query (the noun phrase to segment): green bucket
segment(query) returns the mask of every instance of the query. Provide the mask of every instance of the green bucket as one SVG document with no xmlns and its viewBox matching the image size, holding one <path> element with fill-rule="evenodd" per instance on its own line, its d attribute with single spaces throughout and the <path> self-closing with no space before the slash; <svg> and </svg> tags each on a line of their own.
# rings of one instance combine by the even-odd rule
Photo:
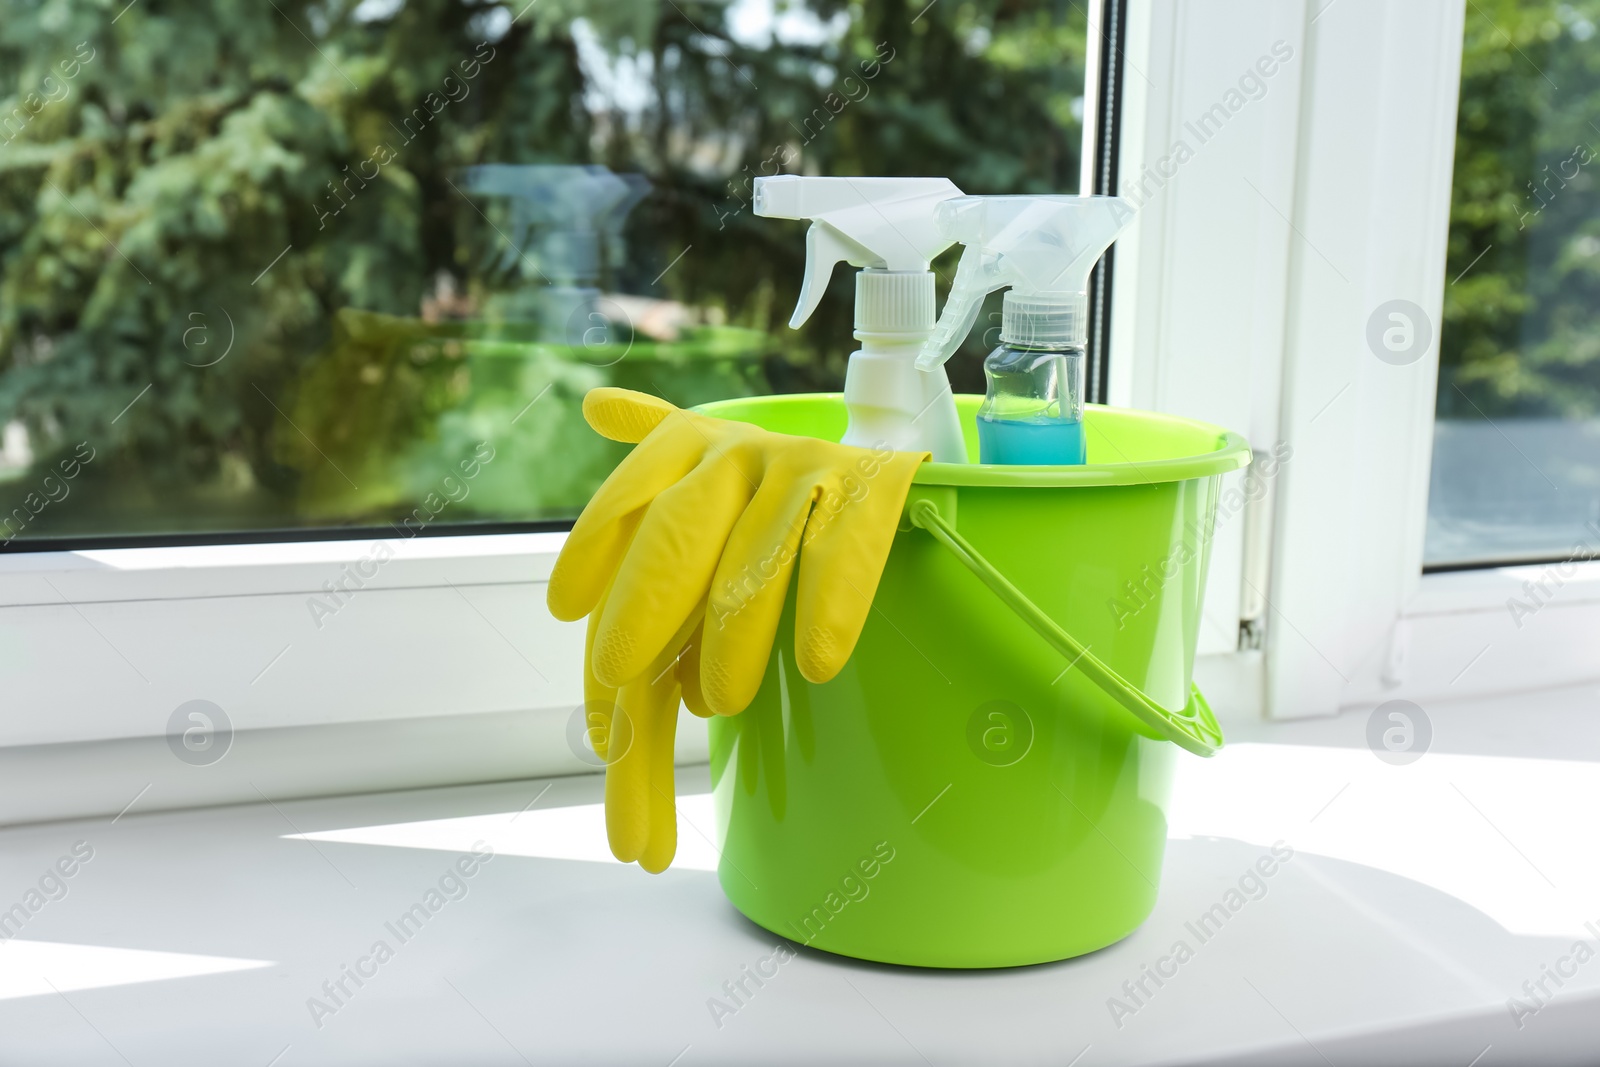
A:
<svg viewBox="0 0 1600 1067">
<path fill-rule="evenodd" d="M 860 640 L 844 669 L 825 685 L 807 683 L 795 666 L 791 596 L 759 694 L 745 712 L 709 721 L 711 760 L 721 850 L 718 879 L 731 902 L 749 919 L 780 936 L 834 953 L 881 962 L 951 968 L 1013 966 L 1065 959 L 1115 943 L 1138 927 L 1154 907 L 1166 839 L 1166 808 L 1177 745 L 1206 756 L 1222 745 L 1221 732 L 1191 678 L 1220 476 L 1250 462 L 1244 439 L 1214 426 L 1161 414 L 1090 406 L 1085 413 L 1088 464 L 1072 468 L 927 464 L 919 470 Z M 789 395 L 715 402 L 698 410 L 782 432 L 839 440 L 847 415 L 839 395 Z M 970 456 L 977 456 L 975 415 L 981 396 L 957 397 Z"/>
</svg>

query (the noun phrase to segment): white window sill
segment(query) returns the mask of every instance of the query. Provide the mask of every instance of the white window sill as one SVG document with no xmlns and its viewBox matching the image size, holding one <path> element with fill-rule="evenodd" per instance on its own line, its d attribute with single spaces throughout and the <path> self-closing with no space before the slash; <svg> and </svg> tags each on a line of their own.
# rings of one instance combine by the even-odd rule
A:
<svg viewBox="0 0 1600 1067">
<path fill-rule="evenodd" d="M 861 964 L 804 950 L 718 1026 L 707 1003 L 773 951 L 776 938 L 737 917 L 715 884 L 709 803 L 691 794 L 682 804 L 682 862 L 660 878 L 608 861 L 603 850 L 599 779 L 592 776 L 145 815 L 140 801 L 121 819 L 20 827 L 0 832 L 14 897 L 80 840 L 95 850 L 61 899 L 44 904 L 0 954 L 0 1024 L 11 1058 L 32 1064 L 116 1061 L 108 1044 L 132 1062 L 330 1064 L 365 1062 L 915 1063 L 968 1062 L 1320 1064 L 1327 1063 L 1576 1063 L 1592 1050 L 1592 1020 L 1600 1002 L 1600 961 L 1588 962 L 1519 1031 L 1506 1004 L 1600 925 L 1600 861 L 1579 842 L 1600 799 L 1600 726 L 1594 689 L 1433 709 L 1433 748 L 1409 766 L 1383 764 L 1365 747 L 1366 715 L 1235 729 L 1233 746 L 1213 760 L 1182 759 L 1160 902 L 1145 926 L 1119 945 L 1069 963 L 1005 971 L 937 973 Z M 1280 838 L 1296 855 L 1118 1029 L 1107 1004 L 1173 945 Z M 384 925 L 420 899 L 480 839 L 496 854 L 416 933 L 316 1026 L 308 1002 L 383 939 L 395 943 Z M 705 771 L 686 771 L 679 792 L 705 794 Z"/>
</svg>

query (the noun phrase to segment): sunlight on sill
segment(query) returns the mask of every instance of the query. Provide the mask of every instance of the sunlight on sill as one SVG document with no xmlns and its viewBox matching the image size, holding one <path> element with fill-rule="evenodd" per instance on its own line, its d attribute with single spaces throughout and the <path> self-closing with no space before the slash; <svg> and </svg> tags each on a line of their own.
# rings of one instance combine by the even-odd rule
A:
<svg viewBox="0 0 1600 1067">
<path fill-rule="evenodd" d="M 1265 847 L 1280 839 L 1296 850 L 1385 871 L 1437 889 L 1470 905 L 1518 936 L 1594 937 L 1584 923 L 1600 923 L 1600 850 L 1574 832 L 1600 810 L 1600 763 L 1427 752 L 1411 765 L 1386 765 L 1367 749 L 1243 743 L 1227 747 L 1211 761 L 1181 759 L 1169 816 L 1169 838 L 1233 838 Z"/>
<path fill-rule="evenodd" d="M 1297 852 L 1335 859 L 1402 877 L 1455 897 L 1517 936 L 1591 937 L 1585 923 L 1600 921 L 1600 852 L 1574 840 L 1574 820 L 1600 809 L 1600 763 L 1428 752 L 1409 766 L 1381 763 L 1370 750 L 1242 742 L 1228 747 L 1211 760 L 1180 758 L 1169 814 L 1169 838 L 1228 839 L 1268 847 L 1281 839 Z M 603 804 L 585 804 L 285 835 L 319 841 L 466 852 L 482 840 L 502 855 L 615 864 L 607 847 Z M 673 870 L 715 871 L 718 859 L 711 794 L 678 797 L 679 839 Z"/>
<path fill-rule="evenodd" d="M 292 839 L 467 852 L 479 841 L 487 842 L 497 855 L 617 864 L 607 845 L 603 804 L 587 804 L 564 807 L 534 807 L 522 812 L 509 812 L 283 835 Z M 681 795 L 677 798 L 678 846 L 671 870 L 716 871 L 718 858 L 714 842 L 712 795 L 706 793 Z"/>
<path fill-rule="evenodd" d="M 222 974 L 274 966 L 272 961 L 232 958 L 92 945 L 14 939 L 0 942 L 0 1000 L 127 985 L 164 980 Z"/>
</svg>

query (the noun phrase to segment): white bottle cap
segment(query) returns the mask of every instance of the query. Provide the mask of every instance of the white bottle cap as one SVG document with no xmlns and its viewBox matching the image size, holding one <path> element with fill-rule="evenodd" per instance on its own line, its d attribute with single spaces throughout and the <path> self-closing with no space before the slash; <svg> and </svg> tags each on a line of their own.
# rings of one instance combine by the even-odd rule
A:
<svg viewBox="0 0 1600 1067">
<path fill-rule="evenodd" d="M 854 312 L 854 328 L 859 333 L 896 333 L 928 335 L 936 322 L 934 276 L 932 271 L 891 271 L 864 269 L 857 273 Z"/>
<path fill-rule="evenodd" d="M 1013 289 L 1004 293 L 1000 340 L 1005 344 L 1029 347 L 1084 345 L 1087 340 L 1087 298 L 1085 294 L 1042 295 L 1021 293 Z"/>
</svg>

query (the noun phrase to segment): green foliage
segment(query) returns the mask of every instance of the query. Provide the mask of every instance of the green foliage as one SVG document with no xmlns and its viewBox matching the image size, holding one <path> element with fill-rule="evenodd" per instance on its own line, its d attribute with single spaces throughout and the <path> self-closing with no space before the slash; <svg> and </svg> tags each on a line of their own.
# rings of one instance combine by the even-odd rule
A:
<svg viewBox="0 0 1600 1067">
<path fill-rule="evenodd" d="M 1600 26 L 1600 0 L 1475 0 L 1467 9 L 1447 272 L 1439 390 L 1440 416 L 1472 418 L 1501 415 L 1588 417 L 1600 410 L 1600 213 L 1596 212 L 1597 171 L 1600 167 L 1600 51 L 1594 38 Z"/>
<path fill-rule="evenodd" d="M 448 289 L 479 317 L 520 280 L 493 265 L 506 252 L 504 206 L 467 199 L 460 172 L 476 162 L 595 163 L 648 176 L 654 191 L 631 215 L 625 239 L 631 254 L 607 287 L 682 302 L 703 317 L 678 349 L 653 353 L 658 387 L 689 403 L 714 390 L 837 388 L 849 347 L 851 291 L 842 271 L 821 311 L 798 336 L 783 326 L 800 285 L 804 230 L 750 215 L 750 179 L 760 173 L 947 174 L 964 187 L 989 192 L 1070 191 L 1076 184 L 1085 34 L 1080 4 L 780 2 L 780 14 L 810 13 L 825 32 L 755 44 L 729 26 L 730 5 L 706 0 L 543 0 L 537 5 L 464 0 L 119 0 L 10 0 L 0 29 L 0 283 L 0 423 L 21 420 L 40 463 L 89 439 L 101 455 L 86 475 L 99 483 L 23 536 L 383 522 L 406 513 L 489 427 L 484 411 L 517 411 L 497 383 L 471 380 L 493 360 L 447 353 L 455 328 L 422 311 Z M 477 494 L 480 518 L 522 519 L 572 513 L 616 455 L 554 403 L 513 454 L 524 490 Z M 596 376 L 588 361 L 524 344 L 513 378 L 528 400 L 545 383 L 567 398 Z M 552 473 L 566 456 L 599 448 L 575 483 Z M 0 492 L 0 514 L 29 488 L 25 471 Z M 485 336 L 455 331 L 481 357 Z M 708 342 L 704 323 L 734 327 Z M 361 327 L 392 325 L 380 343 Z"/>
</svg>

